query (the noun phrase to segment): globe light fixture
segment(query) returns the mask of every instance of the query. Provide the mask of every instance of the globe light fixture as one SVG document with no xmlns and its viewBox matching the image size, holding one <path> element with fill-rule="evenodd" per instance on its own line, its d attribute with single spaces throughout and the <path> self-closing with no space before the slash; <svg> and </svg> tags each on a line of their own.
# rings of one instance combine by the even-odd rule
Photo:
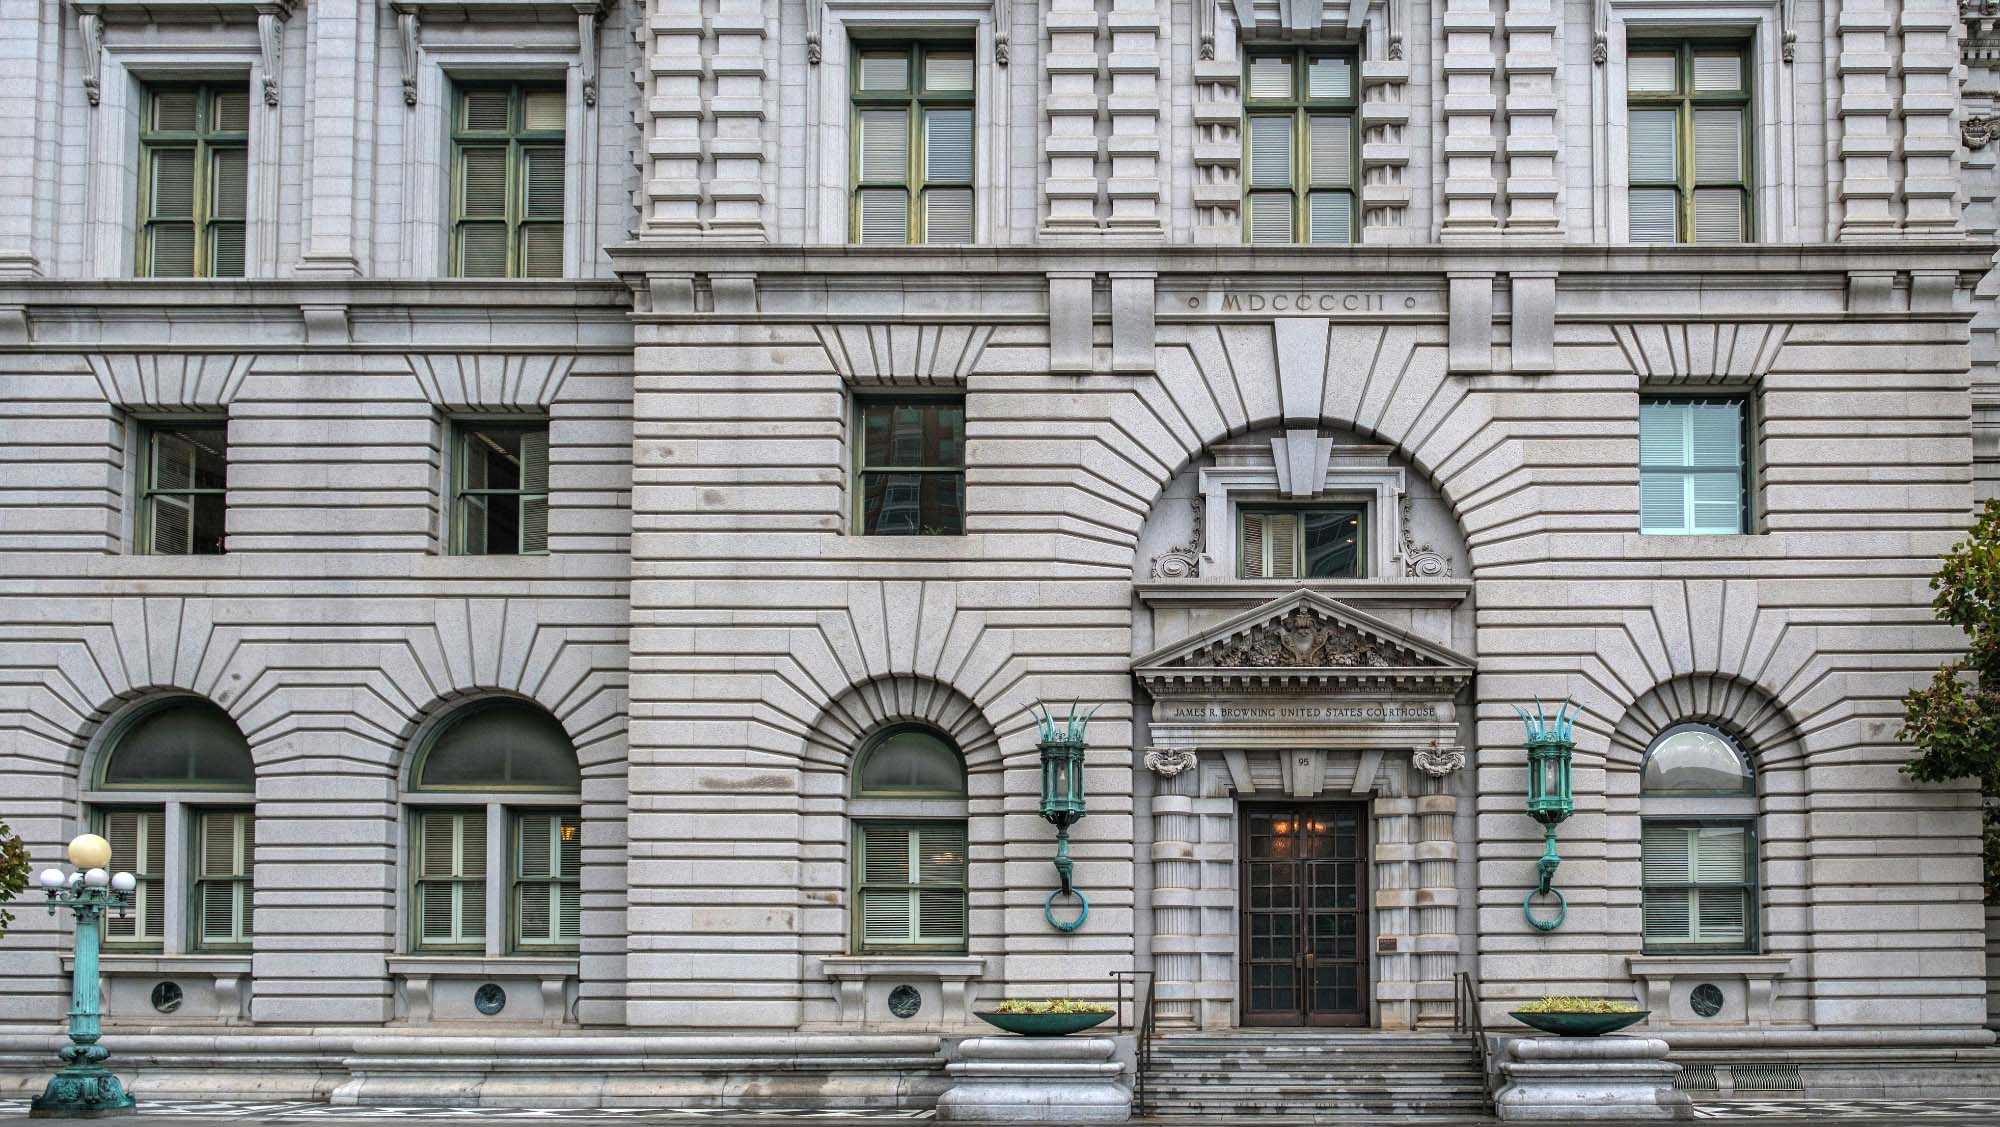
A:
<svg viewBox="0 0 2000 1127">
<path fill-rule="evenodd" d="M 72 996 L 68 1030 L 70 1042 L 58 1052 L 64 1064 L 49 1081 L 43 1094 L 31 1101 L 29 1116 L 37 1118 L 99 1117 L 130 1113 L 135 1102 L 118 1077 L 103 1065 L 109 1052 L 101 1043 L 99 980 L 100 931 L 104 914 L 115 910 L 121 918 L 131 906 L 137 879 L 129 872 L 110 873 L 111 845 L 100 835 L 83 833 L 69 842 L 67 857 L 81 872 L 66 874 L 59 868 L 45 869 L 40 876 L 51 916 L 65 906 L 75 914 Z"/>
</svg>

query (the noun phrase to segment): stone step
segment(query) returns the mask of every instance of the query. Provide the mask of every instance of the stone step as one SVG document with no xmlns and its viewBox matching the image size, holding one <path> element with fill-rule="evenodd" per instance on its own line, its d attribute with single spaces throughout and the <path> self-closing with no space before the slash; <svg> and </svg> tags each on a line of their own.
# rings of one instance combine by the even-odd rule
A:
<svg viewBox="0 0 2000 1127">
<path fill-rule="evenodd" d="M 1274 1117 L 1312 1119 L 1359 1115 L 1483 1115 L 1489 1111 L 1484 1065 L 1471 1036 L 1425 1033 L 1286 1031 L 1217 1034 L 1197 1033 L 1164 1035 L 1152 1042 L 1144 1092 L 1144 1113 L 1166 1117 Z"/>
</svg>

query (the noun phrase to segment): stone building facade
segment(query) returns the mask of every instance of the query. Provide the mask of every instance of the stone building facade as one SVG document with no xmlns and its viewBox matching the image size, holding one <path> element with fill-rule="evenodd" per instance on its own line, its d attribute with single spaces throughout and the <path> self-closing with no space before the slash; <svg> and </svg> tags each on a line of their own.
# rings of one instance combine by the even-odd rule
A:
<svg viewBox="0 0 2000 1127">
<path fill-rule="evenodd" d="M 1930 614 L 1927 579 L 1996 478 L 1995 20 L 1936 0 L 1353 0 L 949 0 L 200 0 L 0 0 L 1 149 L 0 262 L 0 811 L 45 862 L 80 829 L 107 831 L 151 898 L 105 959 L 111 1030 L 156 1092 L 226 1087 L 367 1101 L 443 1090 L 478 1099 L 929 1100 L 973 1010 L 1006 996 L 1116 997 L 1149 980 L 1163 1030 L 1305 1025 L 1441 1031 L 1547 993 L 1639 996 L 1684 1060 L 1765 1060 L 1813 1091 L 1978 1089 L 1993 1083 L 1977 791 L 1904 779 L 1899 700 L 1959 644 Z M 57 1040 L 68 935 L 35 911 L 13 925 L 0 973 L 0 1069 L 27 1086 Z M 1560 826 L 1562 921 L 1537 885 L 1519 706 L 1575 704 L 1574 816 Z M 1056 890 L 1033 707 L 1090 708 L 1086 815 L 1069 837 L 1087 920 Z M 531 1075 L 560 1053 L 618 1062 L 554 1094 Z"/>
</svg>

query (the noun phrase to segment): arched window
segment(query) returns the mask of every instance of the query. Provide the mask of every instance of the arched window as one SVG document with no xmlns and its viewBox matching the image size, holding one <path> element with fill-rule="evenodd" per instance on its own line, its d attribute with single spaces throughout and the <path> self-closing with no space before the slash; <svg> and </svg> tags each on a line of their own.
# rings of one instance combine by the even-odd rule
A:
<svg viewBox="0 0 2000 1127">
<path fill-rule="evenodd" d="M 94 829 L 112 843 L 112 869 L 132 872 L 138 881 L 131 912 L 106 918 L 104 941 L 113 950 L 167 953 L 241 951 L 250 945 L 253 919 L 254 769 L 249 744 L 228 713 L 210 702 L 192 697 L 168 697 L 135 710 L 108 730 L 87 795 Z"/>
<path fill-rule="evenodd" d="M 1683 723 L 1663 731 L 1649 747 L 1641 770 L 1643 921 L 1644 946 L 1648 953 L 1755 953 L 1758 947 L 1757 845 L 1755 777 L 1746 755 L 1729 735 L 1705 724 Z"/>
<path fill-rule="evenodd" d="M 464 706 L 443 719 L 422 742 L 411 771 L 409 819 L 411 864 L 410 933 L 414 950 L 485 955 L 566 953 L 577 949 L 580 934 L 581 774 L 573 744 L 558 721 L 537 706 L 514 700 L 491 700 Z"/>
<path fill-rule="evenodd" d="M 863 746 L 853 772 L 854 864 L 854 946 L 857 952 L 964 951 L 967 933 L 967 831 L 965 769 L 960 752 L 939 734 L 923 726 L 897 726 L 878 733 Z"/>
</svg>

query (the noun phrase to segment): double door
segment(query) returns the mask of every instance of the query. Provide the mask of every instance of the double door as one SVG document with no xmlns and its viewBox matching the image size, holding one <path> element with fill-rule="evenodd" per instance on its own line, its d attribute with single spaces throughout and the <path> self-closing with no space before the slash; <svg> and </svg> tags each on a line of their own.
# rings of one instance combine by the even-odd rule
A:
<svg viewBox="0 0 2000 1127">
<path fill-rule="evenodd" d="M 1361 803 L 1246 805 L 1241 808 L 1241 1024 L 1261 1026 L 1364 1026 L 1369 1024 L 1366 809 Z"/>
</svg>

